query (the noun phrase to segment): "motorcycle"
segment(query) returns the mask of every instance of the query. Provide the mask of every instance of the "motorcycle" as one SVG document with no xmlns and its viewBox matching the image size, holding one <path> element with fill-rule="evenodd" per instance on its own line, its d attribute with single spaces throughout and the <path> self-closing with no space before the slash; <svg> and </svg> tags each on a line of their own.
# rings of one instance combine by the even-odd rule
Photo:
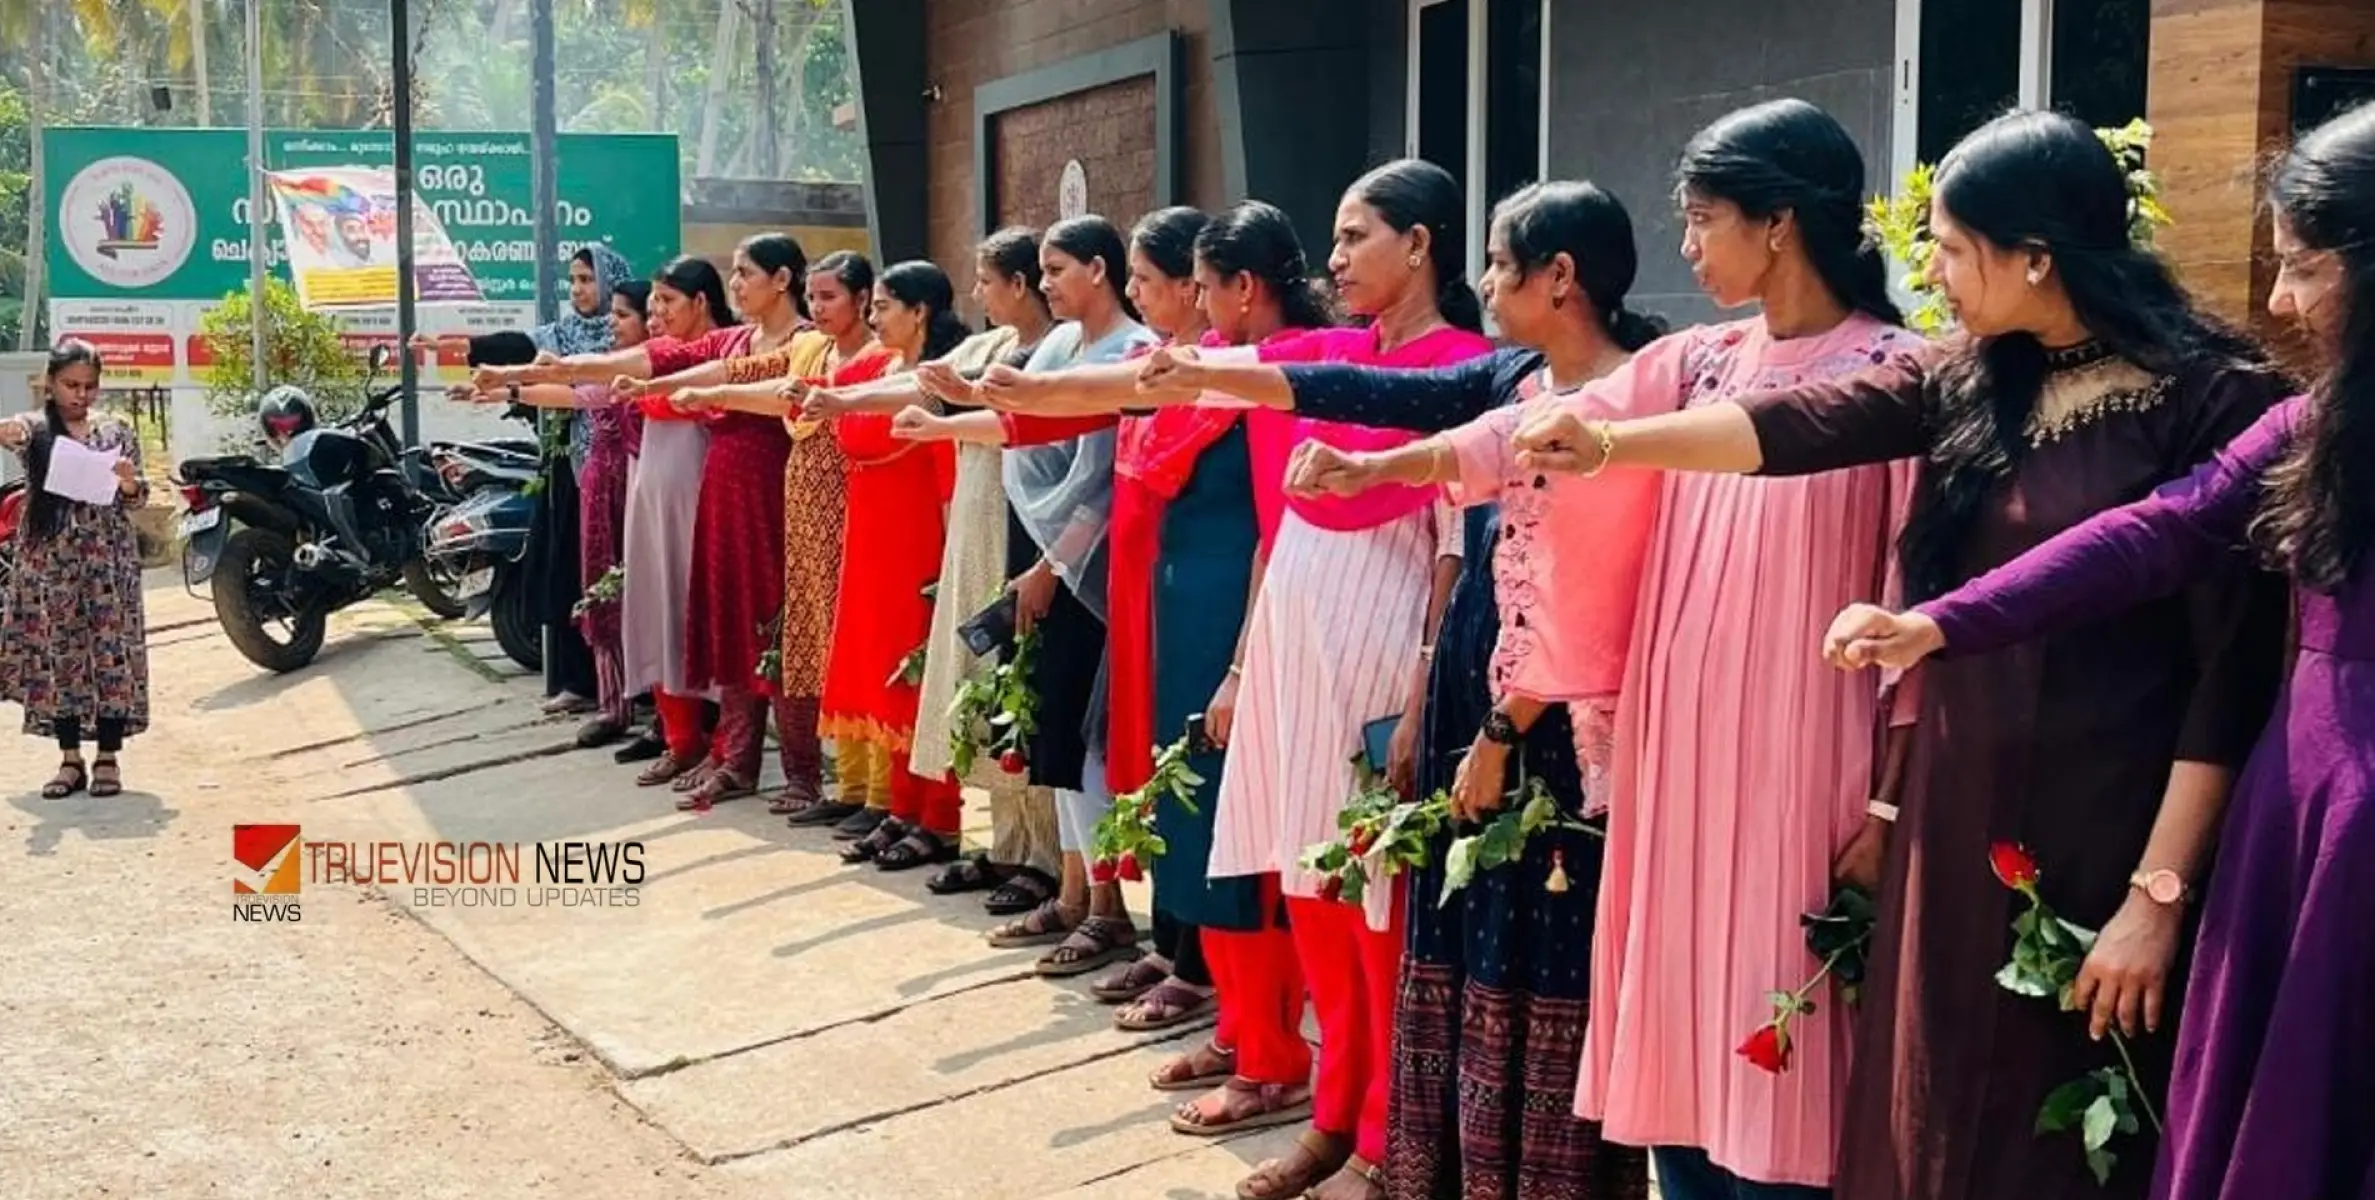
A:
<svg viewBox="0 0 2375 1200">
<path fill-rule="evenodd" d="M 223 573 L 230 577 L 211 589 L 218 619 L 235 648 L 256 665 L 281 673 L 310 664 L 323 643 L 329 614 L 400 583 L 440 617 L 461 616 L 465 606 L 452 593 L 452 581 L 423 552 L 422 526 L 435 510 L 435 502 L 409 480 L 406 451 L 385 416 L 402 392 L 401 385 L 371 389 L 389 354 L 383 346 L 373 350 L 365 402 L 354 417 L 295 435 L 283 448 L 277 465 L 243 454 L 185 459 L 174 474 L 187 508 L 181 519 L 185 583 L 192 591 Z"/>
<path fill-rule="evenodd" d="M 438 510 L 425 527 L 425 556 L 459 581 L 457 589 L 467 619 L 487 615 L 500 648 L 519 665 L 533 672 L 542 669 L 542 633 L 525 560 L 535 502 L 527 489 L 540 470 L 533 441 L 433 445 L 428 453 L 443 490 L 462 499 Z"/>
<path fill-rule="evenodd" d="M 0 591 L 4 591 L 14 572 L 16 552 L 16 533 L 23 520 L 28 494 L 23 480 L 13 480 L 0 484 Z"/>
</svg>

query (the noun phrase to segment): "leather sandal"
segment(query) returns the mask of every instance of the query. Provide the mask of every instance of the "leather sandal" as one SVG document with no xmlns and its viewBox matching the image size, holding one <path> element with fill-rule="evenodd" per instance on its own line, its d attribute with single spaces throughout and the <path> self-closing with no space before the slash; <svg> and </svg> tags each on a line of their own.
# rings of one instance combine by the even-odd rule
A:
<svg viewBox="0 0 2375 1200">
<path fill-rule="evenodd" d="M 78 758 L 62 762 L 55 777 L 41 788 L 40 795 L 45 799 L 61 799 L 84 791 L 90 782 L 89 768 Z"/>
</svg>

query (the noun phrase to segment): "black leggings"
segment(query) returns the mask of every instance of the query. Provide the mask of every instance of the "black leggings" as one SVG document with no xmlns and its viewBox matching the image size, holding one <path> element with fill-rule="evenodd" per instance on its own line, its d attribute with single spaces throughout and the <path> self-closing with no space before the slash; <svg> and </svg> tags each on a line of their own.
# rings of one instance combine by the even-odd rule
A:
<svg viewBox="0 0 2375 1200">
<path fill-rule="evenodd" d="M 1213 983 L 1202 951 L 1200 927 L 1181 922 L 1159 911 L 1153 915 L 1155 951 L 1173 963 L 1172 974 L 1184 983 L 1199 987 L 1209 987 Z"/>
<path fill-rule="evenodd" d="M 120 751 L 125 737 L 126 721 L 123 717 L 102 716 L 96 720 L 96 737 L 98 753 L 111 756 Z M 82 728 L 79 717 L 57 718 L 53 723 L 54 734 L 62 751 L 69 754 L 78 753 L 81 747 Z"/>
</svg>

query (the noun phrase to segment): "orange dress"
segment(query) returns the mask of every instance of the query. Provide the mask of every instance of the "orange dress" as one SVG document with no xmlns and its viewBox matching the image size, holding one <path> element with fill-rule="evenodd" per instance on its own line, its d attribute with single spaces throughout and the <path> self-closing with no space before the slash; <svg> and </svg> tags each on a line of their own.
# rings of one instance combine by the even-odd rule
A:
<svg viewBox="0 0 2375 1200">
<path fill-rule="evenodd" d="M 892 436 L 890 416 L 862 414 L 836 418 L 832 434 L 846 462 L 846 511 L 834 629 L 821 703 L 820 732 L 835 739 L 867 742 L 903 756 L 911 744 L 917 713 L 919 686 L 896 679 L 902 660 L 928 638 L 932 606 L 922 593 L 939 575 L 945 534 L 945 512 L 954 484 L 954 454 L 948 443 L 916 444 Z M 889 351 L 876 351 L 854 359 L 833 376 L 835 385 L 856 384 L 883 376 L 896 358 Z"/>
</svg>

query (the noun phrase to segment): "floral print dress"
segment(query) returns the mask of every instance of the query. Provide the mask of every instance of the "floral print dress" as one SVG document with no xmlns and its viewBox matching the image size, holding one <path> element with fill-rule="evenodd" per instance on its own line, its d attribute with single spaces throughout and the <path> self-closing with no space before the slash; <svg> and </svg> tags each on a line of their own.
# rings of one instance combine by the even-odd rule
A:
<svg viewBox="0 0 2375 1200">
<path fill-rule="evenodd" d="M 145 731 L 150 716 L 141 569 L 129 511 L 145 501 L 145 489 L 112 505 L 93 505 L 50 497 L 66 510 L 62 527 L 51 538 L 35 540 L 28 524 L 17 531 L 17 564 L 0 607 L 0 698 L 24 707 L 24 733 L 51 738 L 60 719 L 75 718 L 87 736 L 101 718 L 121 718 L 127 736 Z M 84 444 L 96 451 L 122 453 L 138 468 L 142 462 L 137 436 L 127 424 L 94 418 Z"/>
</svg>

